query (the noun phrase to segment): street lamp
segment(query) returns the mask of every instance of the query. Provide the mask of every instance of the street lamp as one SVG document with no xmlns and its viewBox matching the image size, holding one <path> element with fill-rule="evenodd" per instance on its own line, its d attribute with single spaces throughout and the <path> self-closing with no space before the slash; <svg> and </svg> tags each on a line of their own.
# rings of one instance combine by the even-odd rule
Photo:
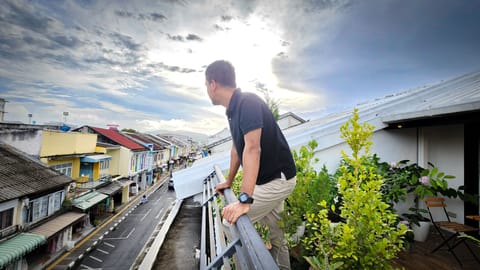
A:
<svg viewBox="0 0 480 270">
<path fill-rule="evenodd" d="M 64 125 L 66 122 L 67 117 L 69 114 L 69 112 L 63 112 L 64 120 Z"/>
</svg>

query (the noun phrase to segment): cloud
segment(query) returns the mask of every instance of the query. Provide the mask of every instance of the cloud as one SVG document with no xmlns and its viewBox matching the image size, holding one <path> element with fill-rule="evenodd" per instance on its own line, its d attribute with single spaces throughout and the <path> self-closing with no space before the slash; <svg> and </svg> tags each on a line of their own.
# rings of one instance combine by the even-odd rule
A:
<svg viewBox="0 0 480 270">
<path fill-rule="evenodd" d="M 119 10 L 115 10 L 115 15 L 122 18 L 135 19 L 142 21 L 143 20 L 148 20 L 156 22 L 162 22 L 168 19 L 166 16 L 160 13 L 153 12 L 148 14 L 142 13 L 135 14 L 131 12 Z"/>
<path fill-rule="evenodd" d="M 175 41 L 185 42 L 186 41 L 202 41 L 202 38 L 197 35 L 193 34 L 189 34 L 186 36 L 177 35 L 173 35 L 167 34 L 167 37 L 172 40 Z"/>
<path fill-rule="evenodd" d="M 173 0 L 165 1 L 67 1 L 57 2 L 43 1 L 9 0 L 3 2 L 0 12 L 0 95 L 23 107 L 38 112 L 48 107 L 49 112 L 34 114 L 43 116 L 38 121 L 58 118 L 58 111 L 71 110 L 70 120 L 103 126 L 106 119 L 140 130 L 163 124 L 172 128 L 177 124 L 205 130 L 204 125 L 213 130 L 216 123 L 219 131 L 225 125 L 223 109 L 212 106 L 205 91 L 204 72 L 206 65 L 218 59 L 229 59 L 235 66 L 237 73 L 237 84 L 245 91 L 255 92 L 258 85 L 272 91 L 273 98 L 280 99 L 280 111 L 289 110 L 300 113 L 365 98 L 382 88 L 411 84 L 430 78 L 428 74 L 448 75 L 451 67 L 463 72 L 478 66 L 479 29 L 472 27 L 459 27 L 458 22 L 465 26 L 478 24 L 474 11 L 480 8 L 478 3 L 439 0 L 434 10 L 431 2 L 370 1 L 364 2 L 320 0 L 238 1 L 228 0 L 196 1 Z"/>
</svg>

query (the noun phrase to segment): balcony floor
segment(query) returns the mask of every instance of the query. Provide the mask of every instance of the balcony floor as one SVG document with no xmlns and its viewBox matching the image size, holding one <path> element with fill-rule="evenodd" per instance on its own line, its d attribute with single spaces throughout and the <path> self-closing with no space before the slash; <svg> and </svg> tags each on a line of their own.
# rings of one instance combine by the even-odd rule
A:
<svg viewBox="0 0 480 270">
<path fill-rule="evenodd" d="M 432 254 L 431 252 L 436 246 L 442 242 L 438 232 L 434 231 L 431 231 L 428 238 L 425 242 L 417 242 L 413 243 L 409 250 L 402 252 L 396 262 L 399 267 L 403 267 L 407 270 L 461 270 L 459 269 L 467 270 L 480 269 L 480 263 L 477 262 L 464 244 L 461 244 L 454 249 L 455 252 L 463 264 L 463 269 L 455 259 L 454 256 L 443 247 L 438 251 Z M 471 241 L 467 240 L 474 253 L 480 258 L 480 247 Z"/>
</svg>

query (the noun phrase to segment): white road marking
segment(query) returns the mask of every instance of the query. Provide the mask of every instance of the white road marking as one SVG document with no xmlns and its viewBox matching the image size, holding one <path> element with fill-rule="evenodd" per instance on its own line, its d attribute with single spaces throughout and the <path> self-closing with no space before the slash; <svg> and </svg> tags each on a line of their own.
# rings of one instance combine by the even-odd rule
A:
<svg viewBox="0 0 480 270">
<path fill-rule="evenodd" d="M 134 227 L 126 237 L 109 238 L 105 238 L 105 240 L 123 240 L 128 239 L 135 230 L 135 229 Z"/>
<path fill-rule="evenodd" d="M 163 211 L 164 209 L 163 207 L 155 217 L 155 219 L 158 219 Z"/>
<path fill-rule="evenodd" d="M 109 254 L 110 253 L 99 248 L 96 249 L 96 250 L 105 254 Z"/>
<path fill-rule="evenodd" d="M 150 208 L 147 212 L 140 220 L 141 221 L 143 221 L 146 217 L 151 211 L 153 209 Z"/>
<path fill-rule="evenodd" d="M 132 230 L 126 237 L 128 239 L 133 232 L 135 231 L 135 226 Z"/>
<path fill-rule="evenodd" d="M 110 247 L 115 248 L 115 246 L 107 242 L 104 242 L 102 243 Z"/>
<path fill-rule="evenodd" d="M 96 270 L 100 270 L 103 268 L 93 268 L 83 264 L 79 265 L 84 268 L 81 269 Z"/>
<path fill-rule="evenodd" d="M 100 259 L 90 255 L 89 257 L 92 259 L 93 259 L 99 262 L 104 262 Z"/>
</svg>

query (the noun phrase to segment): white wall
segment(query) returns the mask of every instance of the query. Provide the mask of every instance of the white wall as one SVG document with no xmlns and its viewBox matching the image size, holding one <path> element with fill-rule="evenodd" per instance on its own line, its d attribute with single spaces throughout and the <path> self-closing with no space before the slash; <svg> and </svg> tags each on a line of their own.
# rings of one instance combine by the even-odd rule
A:
<svg viewBox="0 0 480 270">
<path fill-rule="evenodd" d="M 42 138 L 42 134 L 43 134 L 42 130 L 30 129 L 28 130 L 13 131 L 6 133 L 0 134 L 0 141 L 4 143 L 14 147 L 26 153 L 31 156 L 39 157 L 40 153 Z"/>
<path fill-rule="evenodd" d="M 221 144 L 211 148 L 210 151 L 211 149 L 212 154 L 215 153 L 219 153 L 227 151 L 230 151 L 232 146 L 232 140 L 230 140 Z"/>
<path fill-rule="evenodd" d="M 373 144 L 370 150 L 371 154 L 377 153 L 381 161 L 389 162 L 397 162 L 401 160 L 410 160 L 411 163 L 417 163 L 426 168 L 428 168 L 419 161 L 425 160 L 425 163 L 430 162 L 436 166 L 442 172 L 457 177 L 449 181 L 449 186 L 456 188 L 464 184 L 464 132 L 463 125 L 452 125 L 448 126 L 444 126 L 421 128 L 418 131 L 418 138 L 417 138 L 417 128 L 386 130 L 380 130 L 374 133 L 372 139 Z M 330 174 L 334 173 L 338 167 L 341 156 L 341 149 L 350 155 L 350 149 L 344 142 L 330 147 L 318 150 L 314 156 L 320 160 L 314 167 L 318 170 L 325 164 Z M 447 199 L 448 211 L 457 214 L 456 221 L 463 222 L 463 201 L 456 199 Z M 407 203 L 398 205 L 397 209 L 401 214 L 407 210 L 411 203 Z M 317 141 L 322 140 L 320 137 Z"/>
<path fill-rule="evenodd" d="M 424 128 L 424 133 L 425 137 L 428 142 L 427 152 L 428 154 L 428 161 L 435 165 L 440 171 L 446 174 L 455 176 L 457 178 L 449 180 L 449 187 L 456 188 L 464 184 L 464 129 L 463 125 L 450 125 L 448 126 L 444 126 Z M 464 222 L 464 208 L 463 201 L 456 199 L 451 199 L 447 198 L 446 201 L 448 211 L 455 213 L 458 217 L 453 221 Z"/>
<path fill-rule="evenodd" d="M 370 155 L 375 153 L 380 157 L 381 161 L 389 162 L 396 162 L 405 159 L 409 160 L 412 162 L 417 162 L 416 137 L 416 129 L 401 129 L 397 130 L 379 130 L 373 134 L 372 139 L 373 144 L 370 150 Z M 319 169 L 325 164 L 330 173 L 334 173 L 338 166 L 341 159 L 341 150 L 344 150 L 348 154 L 350 154 L 349 146 L 345 143 L 341 143 L 324 149 L 319 149 L 314 156 L 319 159 L 319 161 L 314 168 Z M 317 141 L 322 140 L 320 137 Z"/>
</svg>

